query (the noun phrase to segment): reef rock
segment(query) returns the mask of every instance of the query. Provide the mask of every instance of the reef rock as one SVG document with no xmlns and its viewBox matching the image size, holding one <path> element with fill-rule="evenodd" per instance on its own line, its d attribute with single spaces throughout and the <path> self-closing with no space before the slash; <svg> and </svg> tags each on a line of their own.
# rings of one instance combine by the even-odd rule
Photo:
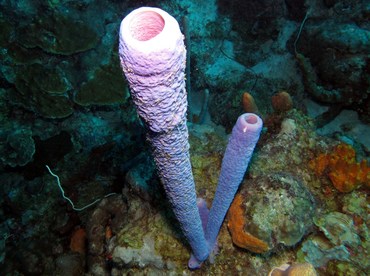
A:
<svg viewBox="0 0 370 276">
<path fill-rule="evenodd" d="M 303 236 L 309 231 L 313 224 L 312 218 L 315 213 L 315 203 L 314 198 L 302 182 L 294 178 L 288 174 L 271 174 L 266 176 L 260 176 L 250 180 L 244 180 L 240 193 L 243 198 L 241 207 L 244 208 L 243 217 L 236 220 L 243 224 L 239 229 L 253 236 L 267 244 L 267 248 L 263 246 L 256 249 L 247 244 L 238 245 L 254 252 L 259 253 L 277 249 L 278 245 L 293 246 L 300 242 Z M 233 207 L 229 213 L 229 218 L 239 214 L 232 212 Z M 234 231 L 230 231 L 233 238 L 239 234 Z M 257 242 L 256 240 L 251 242 Z"/>
<path fill-rule="evenodd" d="M 3 163 L 12 167 L 23 166 L 32 161 L 33 156 L 35 152 L 35 143 L 32 137 L 32 131 L 28 129 L 17 129 L 12 132 L 8 133 L 5 143 L 0 143 L 0 148 L 2 152 L 2 155 L 0 159 Z"/>
<path fill-rule="evenodd" d="M 162 199 L 152 206 L 138 197 L 134 196 L 129 199 L 129 207 L 127 217 L 127 222 L 119 232 L 118 232 L 114 246 L 111 247 L 111 252 L 113 268 L 115 275 L 144 273 L 145 275 L 170 274 L 181 274 L 184 264 L 186 264 L 190 254 L 184 243 L 184 239 L 172 213 L 167 205 L 166 201 Z"/>
</svg>

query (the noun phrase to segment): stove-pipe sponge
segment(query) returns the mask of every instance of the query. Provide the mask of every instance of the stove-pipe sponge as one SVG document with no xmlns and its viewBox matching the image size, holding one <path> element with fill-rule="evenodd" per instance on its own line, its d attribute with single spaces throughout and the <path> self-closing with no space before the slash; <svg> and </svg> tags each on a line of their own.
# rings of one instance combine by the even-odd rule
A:
<svg viewBox="0 0 370 276">
<path fill-rule="evenodd" d="M 196 200 L 196 195 L 189 154 L 188 131 L 186 123 L 187 97 L 185 87 L 185 72 L 186 52 L 181 31 L 176 20 L 163 10 L 156 8 L 143 7 L 133 11 L 122 20 L 120 28 L 119 52 L 122 68 L 129 83 L 132 97 L 137 110 L 147 129 L 147 138 L 152 147 L 152 151 L 160 178 L 175 214 L 197 260 L 202 261 L 206 259 L 209 253 Z"/>
<path fill-rule="evenodd" d="M 221 171 L 215 196 L 211 208 L 207 222 L 205 235 L 211 251 L 214 248 L 220 228 L 246 171 L 256 145 L 259 139 L 260 133 L 262 129 L 263 123 L 260 117 L 252 113 L 245 113 L 239 117 L 233 128 L 222 162 Z"/>
</svg>

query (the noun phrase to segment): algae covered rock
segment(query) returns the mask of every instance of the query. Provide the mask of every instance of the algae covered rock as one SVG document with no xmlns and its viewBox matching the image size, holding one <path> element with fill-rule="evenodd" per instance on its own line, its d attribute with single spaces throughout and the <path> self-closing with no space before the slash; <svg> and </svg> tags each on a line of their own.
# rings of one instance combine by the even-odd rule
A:
<svg viewBox="0 0 370 276">
<path fill-rule="evenodd" d="M 126 222 L 127 208 L 127 204 L 126 199 L 119 194 L 113 195 L 112 193 L 110 196 L 105 198 L 98 204 L 89 217 L 86 226 L 87 237 L 89 242 L 88 245 L 88 258 L 90 261 L 90 272 L 94 275 L 106 275 L 106 260 L 105 256 L 109 255 L 116 237 L 112 238 L 113 234 L 119 232 Z"/>
<path fill-rule="evenodd" d="M 190 155 L 193 173 L 197 189 L 202 197 L 210 203 L 212 200 L 218 183 L 219 171 L 221 167 L 222 157 L 226 147 L 227 139 L 223 129 L 218 129 L 205 125 L 191 124 L 189 126 L 190 134 L 189 139 L 191 146 L 190 151 Z"/>
<path fill-rule="evenodd" d="M 350 254 L 347 248 L 343 245 L 335 246 L 331 246 L 324 240 L 317 237 L 316 238 L 305 241 L 302 245 L 301 251 L 297 254 L 300 256 L 304 256 L 303 259 L 308 262 L 312 263 L 314 267 L 320 267 L 325 266 L 328 262 L 332 260 L 341 261 L 349 261 Z"/>
<path fill-rule="evenodd" d="M 316 146 L 318 143 L 318 139 L 314 130 L 314 126 L 311 120 L 301 112 L 295 109 L 293 109 L 286 114 L 284 118 L 273 116 L 265 119 L 264 126 L 268 128 L 268 133 L 264 138 L 262 135 L 262 139 L 268 139 L 267 141 L 263 141 L 263 146 L 259 152 L 255 156 L 255 162 L 252 162 L 250 171 L 253 175 L 262 174 L 266 172 L 279 172 L 283 171 L 288 172 L 293 175 L 296 175 L 300 178 L 307 179 L 305 175 L 308 171 L 308 166 L 307 165 L 310 159 L 312 159 L 311 152 Z"/>
<path fill-rule="evenodd" d="M 93 77 L 83 84 L 81 88 L 77 93 L 74 100 L 77 103 L 83 106 L 96 105 L 104 105 L 117 104 L 124 103 L 128 97 L 128 87 L 126 82 L 122 75 L 122 72 L 119 64 L 118 57 L 114 55 L 110 64 L 99 67 L 94 73 Z"/>
<path fill-rule="evenodd" d="M 154 247 L 155 243 L 154 237 L 148 236 L 143 237 L 143 246 L 137 249 L 135 248 L 120 247 L 116 247 L 113 253 L 113 258 L 119 263 L 124 266 L 140 266 L 138 267 L 152 266 L 159 269 L 164 269 L 164 262 L 161 256 L 157 254 Z"/>
<path fill-rule="evenodd" d="M 56 14 L 42 16 L 27 26 L 19 30 L 19 43 L 26 48 L 40 48 L 46 52 L 54 54 L 68 55 L 85 51 L 93 48 L 99 42 L 99 35 L 86 23 L 63 14 L 54 13 Z"/>
<path fill-rule="evenodd" d="M 3 163 L 12 167 L 21 166 L 25 165 L 32 160 L 33 156 L 35 152 L 35 143 L 32 137 L 32 131 L 28 129 L 16 129 L 7 135 L 5 143 L 0 143 L 1 153 L 2 151 L 1 160 Z"/>
<path fill-rule="evenodd" d="M 335 211 L 320 215 L 317 215 L 314 219 L 315 224 L 320 231 L 315 235 L 310 237 L 303 243 L 301 248 L 297 254 L 298 258 L 310 262 L 316 267 L 324 267 L 331 266 L 330 270 L 338 272 L 330 275 L 346 275 L 340 271 L 353 270 L 357 272 L 352 275 L 367 275 L 364 272 L 369 270 L 370 265 L 368 261 L 368 254 L 370 247 L 370 233 L 366 221 L 357 219 L 355 226 L 354 219 L 351 215 Z M 367 211 L 365 206 L 364 211 Z"/>
<path fill-rule="evenodd" d="M 320 228 L 320 229 L 330 241 L 332 243 L 338 245 L 343 244 L 348 245 L 354 247 L 360 244 L 360 239 L 356 232 L 356 230 L 351 216 L 338 212 L 332 212 L 318 218 L 314 218 L 314 222 L 316 226 Z"/>
<path fill-rule="evenodd" d="M 67 78 L 63 72 L 58 66 L 52 67 L 52 66 L 36 63 L 31 65 L 20 67 L 16 74 L 15 86 L 16 90 L 13 90 L 9 95 L 10 100 L 15 104 L 23 107 L 28 110 L 35 112 L 46 118 L 63 118 L 73 114 L 72 104 L 67 93 L 72 88 Z"/>
<path fill-rule="evenodd" d="M 187 263 L 190 253 L 187 248 L 180 230 L 168 205 L 159 202 L 152 206 L 138 197 L 133 197 L 128 200 L 129 207 L 127 217 L 127 222 L 117 234 L 115 247 L 111 251 L 113 264 L 116 275 L 141 273 L 146 275 L 150 274 L 154 275 L 159 274 L 181 274 L 183 265 Z"/>
<path fill-rule="evenodd" d="M 9 43 L 9 37 L 12 32 L 12 27 L 11 23 L 7 21 L 3 18 L 0 18 L 0 26 L 1 30 L 0 37 L 0 44 L 2 47 Z"/>
<path fill-rule="evenodd" d="M 315 213 L 315 203 L 314 198 L 302 182 L 294 178 L 288 174 L 272 174 L 264 176 L 260 176 L 253 179 L 244 181 L 239 194 L 243 197 L 241 207 L 244 212 L 238 214 L 233 212 L 229 212 L 229 216 L 238 216 L 242 215 L 243 217 L 236 220 L 245 225 L 241 228 L 241 230 L 266 243 L 269 250 L 277 250 L 278 245 L 293 246 L 299 243 L 304 235 L 308 233 L 313 224 L 312 218 Z M 236 235 L 240 235 L 240 233 L 232 233 L 232 236 Z M 265 252 L 267 249 L 253 252 Z M 244 248 L 249 248 L 247 244 Z"/>
<path fill-rule="evenodd" d="M 84 262 L 83 258 L 80 254 L 76 253 L 66 253 L 68 254 L 64 254 L 57 257 L 55 262 L 56 264 L 56 274 L 59 275 L 83 275 L 84 268 Z"/>
<path fill-rule="evenodd" d="M 316 276 L 318 275 L 315 269 L 312 265 L 312 264 L 305 262 L 307 263 L 300 263 L 292 264 L 286 263 L 278 267 L 274 267 L 270 272 L 268 276 L 283 276 L 281 275 L 290 276 L 299 276 L 297 275 L 306 276 Z"/>
<path fill-rule="evenodd" d="M 366 28 L 362 28 L 356 24 L 350 23 L 344 23 L 349 19 L 343 18 L 343 23 L 330 17 L 329 19 L 325 17 L 318 23 L 306 24 L 302 34 L 301 43 L 298 43 L 298 50 L 300 53 L 297 57 L 302 73 L 304 84 L 308 93 L 315 99 L 321 102 L 332 104 L 341 104 L 349 106 L 353 105 L 356 106 L 366 101 L 369 96 L 370 82 L 368 71 L 368 64 L 370 41 L 370 31 Z"/>
</svg>

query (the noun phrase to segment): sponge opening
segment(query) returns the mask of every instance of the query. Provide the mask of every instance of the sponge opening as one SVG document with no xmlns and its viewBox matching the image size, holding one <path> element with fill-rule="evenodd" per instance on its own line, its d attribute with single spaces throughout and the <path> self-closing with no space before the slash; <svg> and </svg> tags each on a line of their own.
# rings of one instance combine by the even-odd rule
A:
<svg viewBox="0 0 370 276">
<path fill-rule="evenodd" d="M 135 15 L 131 21 L 130 24 L 129 30 L 132 37 L 139 41 L 147 41 L 157 36 L 163 30 L 165 25 L 165 21 L 162 16 L 158 13 L 153 11 L 145 11 Z"/>
<path fill-rule="evenodd" d="M 250 114 L 244 117 L 244 118 L 246 122 L 246 123 L 251 124 L 256 124 L 258 121 L 258 119 L 256 115 Z"/>
</svg>

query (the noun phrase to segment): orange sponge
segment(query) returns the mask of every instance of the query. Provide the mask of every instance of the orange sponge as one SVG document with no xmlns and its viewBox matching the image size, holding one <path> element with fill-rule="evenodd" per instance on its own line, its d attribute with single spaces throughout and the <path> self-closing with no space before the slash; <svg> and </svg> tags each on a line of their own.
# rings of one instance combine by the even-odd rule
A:
<svg viewBox="0 0 370 276">
<path fill-rule="evenodd" d="M 86 252 L 86 233 L 85 229 L 80 228 L 76 230 L 75 230 L 72 235 L 71 237 L 70 246 L 71 251 L 80 253 L 80 254 L 84 255 Z"/>
<path fill-rule="evenodd" d="M 239 193 L 235 197 L 233 202 L 229 210 L 228 216 L 229 218 L 228 224 L 228 228 L 230 232 L 232 237 L 233 243 L 239 247 L 244 248 L 251 251 L 255 253 L 263 253 L 269 250 L 268 244 L 261 240 L 255 237 L 249 233 L 244 231 L 245 220 L 244 218 L 242 204 L 242 197 Z"/>
<path fill-rule="evenodd" d="M 271 100 L 272 102 L 272 106 L 275 112 L 285 112 L 291 110 L 293 107 L 293 102 L 291 97 L 289 93 L 285 91 L 281 91 L 272 96 Z"/>
<path fill-rule="evenodd" d="M 366 160 L 363 160 L 358 164 L 355 159 L 356 155 L 355 150 L 350 145 L 344 144 L 340 144 L 334 147 L 332 153 L 322 154 L 309 162 L 310 168 L 314 170 L 317 175 L 320 176 L 325 173 L 329 178 L 336 189 L 341 192 L 349 192 L 364 184 L 370 188 L 370 168 L 367 164 Z"/>
<path fill-rule="evenodd" d="M 257 106 L 253 97 L 250 93 L 246 92 L 244 92 L 242 98 L 242 107 L 243 105 L 244 112 L 251 113 L 259 114 L 259 111 Z"/>
</svg>

